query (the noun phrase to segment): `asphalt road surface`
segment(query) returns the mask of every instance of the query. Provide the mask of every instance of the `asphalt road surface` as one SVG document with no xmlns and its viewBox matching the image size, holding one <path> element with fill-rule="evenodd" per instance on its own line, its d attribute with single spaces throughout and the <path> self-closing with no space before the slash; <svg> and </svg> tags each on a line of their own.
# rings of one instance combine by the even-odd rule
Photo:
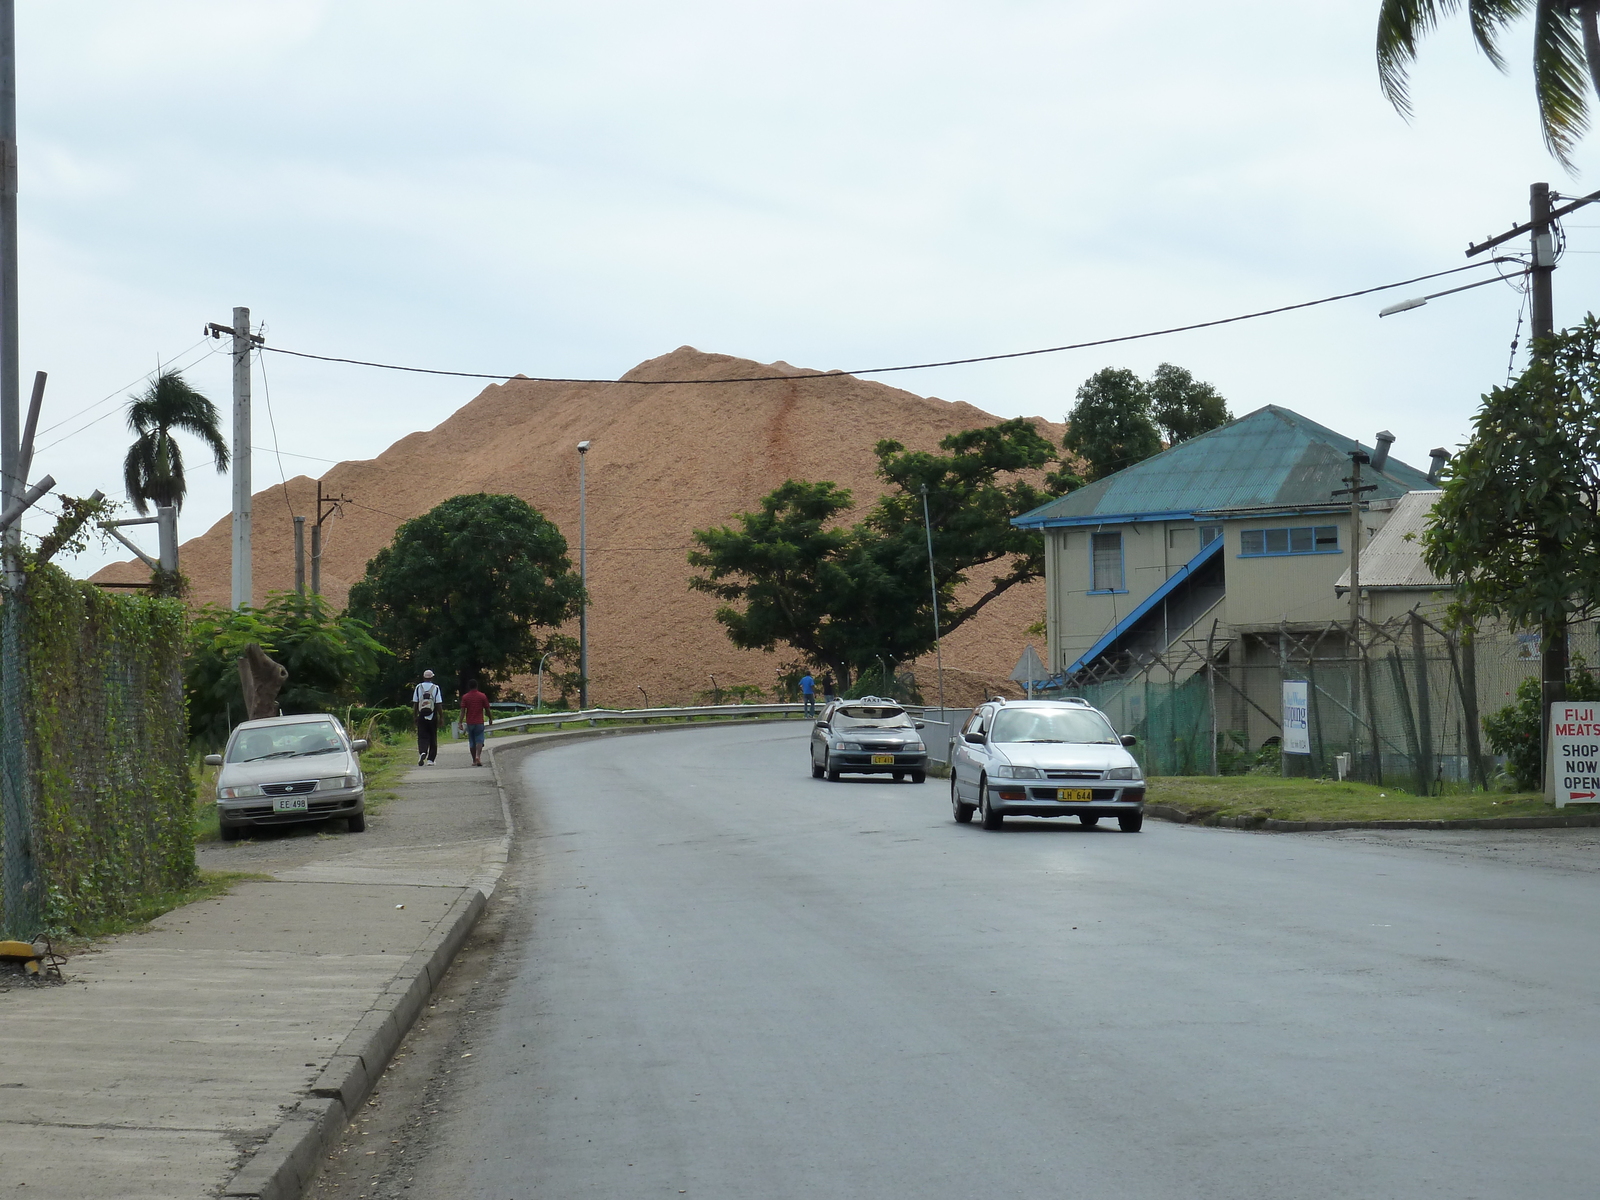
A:
<svg viewBox="0 0 1600 1200">
<path fill-rule="evenodd" d="M 803 727 L 702 729 L 572 744 L 516 759 L 525 857 L 496 973 L 423 1124 L 427 1145 L 409 1161 L 405 1194 L 484 1200 L 675 1197 L 703 1200 L 1040 1198 L 1290 1200 L 1330 1197 L 1552 1200 L 1600 1193 L 1594 1132 L 1600 1101 L 1595 1005 L 1600 992 L 1600 874 L 1371 842 L 1149 825 L 1138 835 L 1064 821 L 1009 821 L 1001 833 L 951 822 L 945 782 L 813 781 L 807 773 Z"/>
</svg>

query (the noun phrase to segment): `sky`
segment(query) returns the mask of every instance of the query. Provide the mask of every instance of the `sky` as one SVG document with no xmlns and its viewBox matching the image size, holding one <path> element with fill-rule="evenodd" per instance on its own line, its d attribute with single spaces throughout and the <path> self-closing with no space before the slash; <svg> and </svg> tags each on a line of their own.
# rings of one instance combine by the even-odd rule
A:
<svg viewBox="0 0 1600 1200">
<path fill-rule="evenodd" d="M 25 396 L 35 369 L 50 373 L 35 465 L 68 493 L 121 495 L 125 399 L 168 363 L 229 412 L 228 343 L 204 340 L 201 327 L 246 305 L 269 344 L 309 352 L 455 370 L 610 378 L 679 346 L 822 369 L 854 369 L 1053 346 L 1232 316 L 1463 266 L 1466 245 L 1526 219 L 1528 184 L 1540 180 L 1571 196 L 1594 190 L 1597 136 L 1583 143 L 1570 176 L 1541 146 L 1528 66 L 1529 29 L 1514 29 L 1503 76 L 1473 49 L 1465 21 L 1452 19 L 1423 44 L 1408 123 L 1380 95 L 1373 59 L 1376 0 L 1306 4 L 972 0 L 492 2 L 25 0 L 18 5 L 21 355 Z M 1184 366 L 1222 391 L 1236 416 L 1274 402 L 1367 442 L 1380 427 L 1396 433 L 1395 456 L 1426 468 L 1429 448 L 1464 441 L 1482 392 L 1505 381 L 1524 296 L 1500 281 L 1380 320 L 1385 304 L 1488 275 L 1481 271 L 1318 308 L 1124 345 L 878 378 L 918 393 L 968 401 L 998 415 L 1064 418 L 1083 379 L 1104 367 Z M 469 402 L 482 384 L 265 355 L 255 374 L 254 488 L 379 452 Z M 1576 323 L 1592 305 L 1600 270 L 1600 204 L 1566 222 L 1568 251 L 1554 277 L 1557 324 Z M 191 439 L 182 537 L 195 536 L 229 511 L 229 485 Z M 66 565 L 79 575 L 127 554 L 96 549 Z M 24 522 L 33 535 L 50 528 L 46 510 Z"/>
</svg>

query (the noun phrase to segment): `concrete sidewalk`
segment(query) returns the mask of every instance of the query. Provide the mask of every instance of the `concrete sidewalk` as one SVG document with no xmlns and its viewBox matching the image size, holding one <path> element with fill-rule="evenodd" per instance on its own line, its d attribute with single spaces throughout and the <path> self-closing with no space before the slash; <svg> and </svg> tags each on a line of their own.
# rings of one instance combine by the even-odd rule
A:
<svg viewBox="0 0 1600 1200">
<path fill-rule="evenodd" d="M 493 892 L 510 848 L 509 814 L 490 768 L 472 769 L 464 743 L 449 743 L 433 767 L 413 768 L 363 834 L 272 831 L 247 842 L 201 846 L 202 867 L 265 873 L 272 881 L 242 883 L 227 895 L 170 912 L 142 932 L 122 936 L 69 960 L 62 988 L 14 987 L 0 997 L 0 1190 L 41 1200 L 297 1196 L 327 1141 L 342 1129 L 347 1110 L 360 1105 Z M 496 741 L 501 750 L 530 739 Z"/>
</svg>

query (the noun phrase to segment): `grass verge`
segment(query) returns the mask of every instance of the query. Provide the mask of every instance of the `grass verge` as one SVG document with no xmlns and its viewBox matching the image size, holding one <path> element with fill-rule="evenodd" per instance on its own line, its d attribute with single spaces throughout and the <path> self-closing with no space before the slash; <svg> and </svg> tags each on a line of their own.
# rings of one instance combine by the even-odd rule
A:
<svg viewBox="0 0 1600 1200">
<path fill-rule="evenodd" d="M 1555 815 L 1556 811 L 1539 793 L 1470 793 L 1425 797 L 1365 783 L 1250 776 L 1204 777 L 1151 778 L 1146 802 L 1222 816 L 1259 815 L 1281 820 L 1308 821 L 1473 819 L 1492 817 Z M 1593 806 L 1576 806 L 1574 813 L 1594 812 Z"/>
</svg>

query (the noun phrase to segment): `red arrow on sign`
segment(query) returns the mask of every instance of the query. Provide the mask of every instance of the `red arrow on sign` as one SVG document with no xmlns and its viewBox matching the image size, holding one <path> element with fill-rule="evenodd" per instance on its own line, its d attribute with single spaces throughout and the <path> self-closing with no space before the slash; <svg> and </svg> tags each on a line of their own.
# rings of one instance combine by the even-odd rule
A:
<svg viewBox="0 0 1600 1200">
<path fill-rule="evenodd" d="M 1596 799 L 1596 793 L 1569 793 L 1569 800 L 1584 799 Z"/>
</svg>

